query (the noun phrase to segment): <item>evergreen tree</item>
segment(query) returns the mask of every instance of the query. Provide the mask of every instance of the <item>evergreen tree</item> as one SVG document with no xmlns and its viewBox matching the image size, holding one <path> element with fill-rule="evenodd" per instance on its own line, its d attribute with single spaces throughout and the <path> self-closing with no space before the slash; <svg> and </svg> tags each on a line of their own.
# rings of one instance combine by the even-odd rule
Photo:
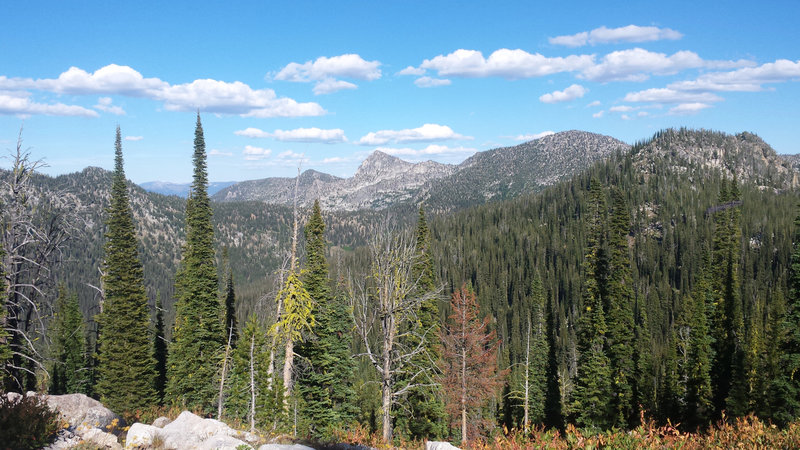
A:
<svg viewBox="0 0 800 450">
<path fill-rule="evenodd" d="M 103 279 L 105 298 L 98 321 L 100 329 L 98 340 L 99 353 L 97 370 L 98 374 L 97 391 L 105 405 L 114 411 L 127 411 L 150 406 L 156 403 L 154 385 L 156 373 L 149 333 L 150 323 L 143 277 L 143 270 L 138 254 L 134 222 L 124 173 L 120 129 L 116 127 L 115 164 L 110 205 L 107 211 Z"/>
<path fill-rule="evenodd" d="M 224 321 L 224 328 L 226 335 L 233 329 L 231 342 L 231 346 L 235 347 L 238 334 L 238 326 L 236 316 L 236 310 L 235 306 L 236 302 L 236 297 L 232 269 L 230 263 L 228 251 L 228 247 L 225 247 L 223 251 L 223 259 L 225 262 L 226 271 L 225 275 L 226 279 L 224 307 L 224 312 L 225 316 Z"/>
<path fill-rule="evenodd" d="M 523 429 L 527 432 L 531 424 L 540 424 L 544 422 L 547 390 L 547 381 L 546 377 L 548 361 L 548 357 L 550 350 L 547 329 L 547 314 L 545 298 L 541 279 L 536 275 L 531 288 L 531 298 L 530 311 L 527 315 L 527 331 L 525 347 L 524 364 L 520 366 L 523 372 L 518 378 L 516 392 L 524 394 L 520 398 L 523 403 Z"/>
<path fill-rule="evenodd" d="M 268 421 L 275 416 L 282 416 L 282 400 L 276 403 L 269 388 L 270 382 L 268 368 L 267 336 L 263 328 L 258 322 L 255 315 L 250 314 L 238 340 L 239 344 L 233 350 L 230 374 L 227 384 L 227 393 L 225 397 L 225 415 L 230 418 L 242 421 L 252 422 L 255 426 L 260 427 L 266 426 Z"/>
<path fill-rule="evenodd" d="M 0 324 L 3 324 L 0 327 L 0 388 L 6 386 L 7 377 L 9 376 L 9 368 L 6 366 L 12 357 L 12 352 L 9 344 L 10 336 L 5 326 L 6 322 L 7 311 L 6 302 L 7 302 L 6 293 L 5 275 L 3 272 L 3 265 L 0 263 Z M 1 242 L 0 245 L 0 262 L 4 261 L 5 252 Z M 4 205 L 0 201 L 0 208 Z"/>
<path fill-rule="evenodd" d="M 153 354 L 155 361 L 155 370 L 156 372 L 155 385 L 156 394 L 159 404 L 163 403 L 167 379 L 167 364 L 168 354 L 167 341 L 165 337 L 165 327 L 163 315 L 164 310 L 162 305 L 160 292 L 156 298 L 155 334 L 153 344 Z"/>
<path fill-rule="evenodd" d="M 411 388 L 402 403 L 407 407 L 399 412 L 395 420 L 399 429 L 406 429 L 409 436 L 414 439 L 435 439 L 443 437 L 446 431 L 446 414 L 441 387 L 431 379 L 422 381 L 422 385 Z M 432 296 L 420 304 L 417 314 L 417 328 L 424 334 L 420 336 L 411 334 L 404 344 L 412 350 L 421 344 L 425 351 L 415 354 L 409 366 L 410 371 L 415 371 L 422 367 L 436 366 L 441 358 L 441 352 L 436 341 L 440 333 L 438 298 Z M 432 258 L 430 252 L 430 232 L 425 215 L 424 208 L 419 206 L 415 246 L 417 257 L 414 264 L 412 276 L 418 283 L 419 296 L 427 292 L 435 292 L 436 286 Z M 413 374 L 407 372 L 400 374 L 399 386 L 404 385 Z M 434 367 L 434 372 L 440 371 L 439 367 Z"/>
<path fill-rule="evenodd" d="M 195 410 L 212 413 L 217 389 L 216 377 L 227 335 L 222 328 L 223 318 L 218 293 L 217 276 L 214 257 L 214 234 L 211 220 L 212 212 L 207 191 L 208 186 L 204 135 L 198 112 L 195 132 L 193 161 L 194 169 L 193 181 L 186 205 L 186 241 L 182 254 L 181 266 L 176 277 L 176 289 L 177 297 L 173 341 L 168 353 L 168 376 L 166 395 L 171 402 Z"/>
<path fill-rule="evenodd" d="M 54 319 L 49 328 L 52 339 L 52 349 L 53 363 L 48 393 L 56 395 L 72 393 L 86 393 L 88 388 L 88 374 L 86 356 L 86 338 L 84 317 L 79 308 L 77 294 L 67 294 L 66 288 L 62 285 L 59 289 L 59 295 L 56 301 L 56 310 Z"/>
<path fill-rule="evenodd" d="M 605 352 L 605 335 L 607 331 L 602 296 L 602 287 L 607 274 L 605 270 L 604 239 L 605 205 L 602 190 L 597 180 L 592 178 L 590 188 L 587 247 L 585 261 L 585 286 L 582 312 L 579 318 L 578 349 L 578 373 L 571 401 L 571 409 L 576 423 L 581 426 L 607 428 L 613 422 L 611 390 L 612 374 L 609 359 Z"/>
<path fill-rule="evenodd" d="M 311 216 L 305 228 L 307 266 L 304 276 L 304 284 L 313 302 L 314 308 L 312 315 L 316 318 L 311 338 L 299 346 L 298 352 L 305 361 L 308 367 L 301 374 L 297 384 L 297 389 L 305 404 L 305 412 L 316 435 L 329 436 L 330 430 L 338 425 L 348 424 L 353 418 L 355 413 L 352 402 L 354 397 L 353 380 L 354 362 L 350 355 L 350 331 L 353 325 L 344 299 L 340 296 L 332 297 L 329 286 L 328 269 L 325 254 L 326 247 L 324 235 L 325 226 L 318 201 L 315 201 Z"/>
<path fill-rule="evenodd" d="M 791 259 L 788 300 L 785 314 L 781 325 L 780 342 L 781 350 L 779 375 L 772 387 L 774 418 L 783 425 L 800 416 L 800 213 L 794 220 L 793 249 Z"/>
<path fill-rule="evenodd" d="M 712 356 L 711 339 L 706 311 L 708 306 L 712 300 L 712 293 L 706 265 L 700 275 L 692 296 L 688 297 L 687 302 L 692 304 L 692 313 L 690 323 L 691 334 L 689 344 L 685 391 L 686 393 L 684 409 L 682 415 L 686 425 L 691 428 L 705 426 L 711 418 L 713 396 L 710 373 Z"/>
<path fill-rule="evenodd" d="M 653 349 L 651 333 L 647 312 L 641 301 L 637 299 L 634 309 L 635 318 L 634 333 L 634 339 L 636 350 L 633 356 L 634 370 L 632 391 L 633 399 L 633 404 L 638 411 L 646 411 L 653 412 L 655 405 L 655 386 Z"/>
<path fill-rule="evenodd" d="M 607 298 L 608 311 L 607 315 L 608 329 L 606 336 L 607 351 L 612 371 L 612 397 L 614 413 L 613 424 L 619 427 L 626 427 L 634 418 L 632 403 L 632 377 L 634 373 L 633 347 L 634 329 L 633 306 L 634 300 L 630 258 L 628 244 L 628 236 L 630 232 L 630 216 L 622 190 L 617 187 L 612 190 L 612 215 L 609 230 L 609 260 Z"/>
</svg>

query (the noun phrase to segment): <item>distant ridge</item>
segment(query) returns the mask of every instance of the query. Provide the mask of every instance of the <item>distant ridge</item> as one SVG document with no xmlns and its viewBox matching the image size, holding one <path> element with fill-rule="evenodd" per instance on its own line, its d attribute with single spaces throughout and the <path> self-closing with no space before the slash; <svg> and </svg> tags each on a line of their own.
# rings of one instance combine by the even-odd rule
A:
<svg viewBox="0 0 800 450">
<path fill-rule="evenodd" d="M 167 195 L 175 195 L 184 198 L 187 196 L 192 183 L 176 183 L 160 181 L 149 181 L 138 185 L 147 191 Z M 229 181 L 225 182 L 210 182 L 208 188 L 209 195 L 212 195 L 227 187 L 237 183 L 234 181 Z"/>
</svg>

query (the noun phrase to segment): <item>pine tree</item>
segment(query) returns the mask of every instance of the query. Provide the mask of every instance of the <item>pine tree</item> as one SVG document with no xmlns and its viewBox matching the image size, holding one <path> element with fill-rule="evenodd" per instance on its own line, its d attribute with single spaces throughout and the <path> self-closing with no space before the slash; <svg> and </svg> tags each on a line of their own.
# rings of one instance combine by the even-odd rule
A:
<svg viewBox="0 0 800 450">
<path fill-rule="evenodd" d="M 686 376 L 686 399 L 682 415 L 686 425 L 691 428 L 705 426 L 710 420 L 713 406 L 712 402 L 713 396 L 710 373 L 712 356 L 711 340 L 706 310 L 712 299 L 712 292 L 706 263 L 704 267 L 692 295 L 686 301 L 692 303 L 692 315 L 689 323 L 691 331 L 688 352 L 688 370 Z"/>
<path fill-rule="evenodd" d="M 85 321 L 78 304 L 77 294 L 68 294 L 64 286 L 60 286 L 59 295 L 56 301 L 56 310 L 54 319 L 49 328 L 52 338 L 52 354 L 54 363 L 52 367 L 50 385 L 48 390 L 50 394 L 86 393 L 88 388 L 88 374 L 86 356 L 86 344 Z"/>
<path fill-rule="evenodd" d="M 9 370 L 6 366 L 12 357 L 12 352 L 9 343 L 10 339 L 10 335 L 6 329 L 6 321 L 7 309 L 6 305 L 7 299 L 5 295 L 6 291 L 5 276 L 2 265 L 0 263 L 0 324 L 3 326 L 0 326 L 0 389 L 7 385 L 6 381 Z M 0 262 L 4 261 L 5 252 L 1 242 L 0 245 Z M 0 201 L 0 209 L 4 205 Z"/>
<path fill-rule="evenodd" d="M 634 369 L 632 393 L 633 397 L 633 404 L 638 411 L 653 411 L 655 407 L 655 390 L 654 367 L 652 337 L 647 312 L 641 301 L 637 299 L 634 308 L 635 321 L 634 330 L 634 339 L 636 350 L 633 356 Z"/>
<path fill-rule="evenodd" d="M 789 286 L 789 293 L 786 310 L 781 326 L 780 341 L 781 351 L 779 376 L 773 384 L 772 389 L 774 417 L 778 423 L 785 424 L 800 417 L 800 214 L 798 214 L 794 222 L 793 251 L 791 258 Z"/>
<path fill-rule="evenodd" d="M 329 436 L 332 427 L 349 423 L 354 417 L 355 412 L 352 403 L 355 394 L 352 385 L 353 381 L 354 363 L 349 351 L 352 322 L 346 304 L 341 296 L 332 296 L 330 291 L 327 262 L 325 256 L 326 246 L 324 236 L 325 227 L 318 201 L 315 201 L 311 216 L 305 228 L 307 263 L 304 279 L 304 283 L 314 306 L 312 316 L 316 318 L 311 338 L 299 346 L 298 352 L 306 362 L 308 367 L 300 376 L 296 387 L 305 404 L 305 412 L 316 435 Z"/>
<path fill-rule="evenodd" d="M 225 316 L 224 321 L 224 329 L 226 334 L 229 334 L 231 329 L 233 330 L 232 335 L 231 346 L 235 347 L 238 334 L 238 326 L 236 316 L 236 308 L 235 310 L 236 296 L 232 270 L 230 263 L 228 249 L 226 246 L 223 251 L 223 259 L 225 262 L 226 271 L 225 275 L 226 279 L 224 307 L 224 312 Z"/>
<path fill-rule="evenodd" d="M 181 266 L 176 277 L 177 302 L 172 344 L 169 349 L 168 362 L 168 379 L 166 391 L 167 398 L 173 403 L 195 410 L 212 413 L 217 391 L 216 379 L 226 335 L 222 327 L 223 318 L 218 293 L 218 286 L 214 255 L 214 234 L 211 220 L 212 212 L 207 191 L 208 182 L 207 177 L 205 144 L 201 122 L 198 113 L 195 133 L 193 162 L 194 168 L 193 182 L 186 205 L 186 241 L 182 254 Z"/>
<path fill-rule="evenodd" d="M 443 437 L 446 431 L 446 415 L 441 387 L 429 379 L 422 385 L 414 387 L 408 391 L 404 403 L 406 407 L 395 419 L 400 428 L 407 428 L 409 437 L 416 439 L 435 439 Z M 425 351 L 415 354 L 409 366 L 409 370 L 416 370 L 420 367 L 436 365 L 441 358 L 441 354 L 436 338 L 440 333 L 438 299 L 432 296 L 420 304 L 417 314 L 417 328 L 424 336 L 412 335 L 403 344 L 412 349 L 421 344 Z M 424 208 L 419 206 L 415 246 L 417 257 L 413 269 L 412 276 L 418 281 L 419 295 L 436 290 L 432 258 L 430 252 L 430 232 L 425 215 Z M 398 385 L 403 385 L 412 374 L 402 373 Z M 439 368 L 434 366 L 434 372 L 439 372 Z"/>
<path fill-rule="evenodd" d="M 154 385 L 156 373 L 149 333 L 150 323 L 143 277 L 143 270 L 138 254 L 134 222 L 124 173 L 120 129 L 116 127 L 115 164 L 110 205 L 107 211 L 103 279 L 105 298 L 98 321 L 100 329 L 98 340 L 99 353 L 97 370 L 98 374 L 97 391 L 105 405 L 114 411 L 128 411 L 156 404 Z"/>
<path fill-rule="evenodd" d="M 607 297 L 608 311 L 607 315 L 608 331 L 606 338 L 607 351 L 612 371 L 612 397 L 614 413 L 613 424 L 619 427 L 626 427 L 634 418 L 632 403 L 632 377 L 634 373 L 633 360 L 633 335 L 634 329 L 633 306 L 634 297 L 628 241 L 630 226 L 630 216 L 624 196 L 619 188 L 612 189 L 613 211 L 609 229 L 609 261 Z"/>
<path fill-rule="evenodd" d="M 523 372 L 521 377 L 517 377 L 520 385 L 515 389 L 522 396 L 516 395 L 523 401 L 523 429 L 527 434 L 530 424 L 540 424 L 544 422 L 547 387 L 547 381 L 546 377 L 548 357 L 550 351 L 547 330 L 547 315 L 545 297 L 541 280 L 537 275 L 532 284 L 530 311 L 527 315 L 527 329 L 525 347 L 524 363 L 521 367 Z"/>
<path fill-rule="evenodd" d="M 448 324 L 441 337 L 444 346 L 443 353 L 446 365 L 443 382 L 447 400 L 447 408 L 453 421 L 460 427 L 461 445 L 465 447 L 482 432 L 486 425 L 481 410 L 496 393 L 505 374 L 497 372 L 497 354 L 499 343 L 494 330 L 489 330 L 490 317 L 486 316 L 482 321 L 479 317 L 479 309 L 474 292 L 463 285 L 460 290 L 454 293 L 451 301 L 452 313 Z"/>
<path fill-rule="evenodd" d="M 605 205 L 602 190 L 597 180 L 591 179 L 587 248 L 585 260 L 585 286 L 582 312 L 579 318 L 578 347 L 578 374 L 571 401 L 571 409 L 576 422 L 581 426 L 606 428 L 613 422 L 611 407 L 612 403 L 611 392 L 612 374 L 609 359 L 605 352 L 605 335 L 607 330 L 603 305 L 602 286 L 607 274 L 605 270 L 604 239 Z"/>
<path fill-rule="evenodd" d="M 155 360 L 155 370 L 156 372 L 155 385 L 156 394 L 159 404 L 163 404 L 164 397 L 167 379 L 167 365 L 168 353 L 167 341 L 165 337 L 165 327 L 163 315 L 164 310 L 162 305 L 160 292 L 158 293 L 156 299 L 155 333 L 153 343 L 153 356 Z"/>
</svg>

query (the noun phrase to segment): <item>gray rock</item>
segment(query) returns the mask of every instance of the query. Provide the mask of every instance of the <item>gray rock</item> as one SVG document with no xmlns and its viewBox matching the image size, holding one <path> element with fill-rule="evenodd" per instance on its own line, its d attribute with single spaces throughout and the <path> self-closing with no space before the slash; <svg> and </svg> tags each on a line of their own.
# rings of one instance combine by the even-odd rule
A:
<svg viewBox="0 0 800 450">
<path fill-rule="evenodd" d="M 121 428 L 125 426 L 124 420 L 119 416 L 104 406 L 100 402 L 89 397 L 83 394 L 68 394 L 66 395 L 47 395 L 43 396 L 48 405 L 51 409 L 57 409 L 61 415 L 62 419 L 69 423 L 71 429 L 73 429 L 77 435 L 82 436 L 86 432 L 94 428 L 98 428 L 102 431 L 111 431 L 115 428 Z"/>
<path fill-rule="evenodd" d="M 101 448 L 116 450 L 122 450 L 123 448 L 118 442 L 117 437 L 110 433 L 104 432 L 97 428 L 92 428 L 84 433 L 81 437 L 84 442 L 93 444 Z"/>
<path fill-rule="evenodd" d="M 130 427 L 126 436 L 125 448 L 147 447 L 151 446 L 156 437 L 160 437 L 162 432 L 161 428 L 150 425 L 139 423 L 135 423 Z"/>
<path fill-rule="evenodd" d="M 56 437 L 51 444 L 42 450 L 62 450 L 71 449 L 80 444 L 81 438 L 68 429 L 62 429 L 57 433 Z"/>
<path fill-rule="evenodd" d="M 426 441 L 426 450 L 460 450 L 459 448 L 454 446 L 448 442 L 436 441 Z"/>
<path fill-rule="evenodd" d="M 213 436 L 206 440 L 199 446 L 199 450 L 237 450 L 237 447 L 244 445 L 248 446 L 248 448 L 253 449 L 250 445 L 243 441 L 230 436 Z"/>
<path fill-rule="evenodd" d="M 156 426 L 138 423 L 132 425 L 128 431 L 125 448 L 147 447 L 152 445 L 154 440 L 158 437 L 164 449 L 196 449 L 200 450 L 221 448 L 226 449 L 234 449 L 241 445 L 251 445 L 247 442 L 257 442 L 258 438 L 254 435 L 233 429 L 222 422 L 212 419 L 204 419 L 185 410 L 173 421 L 160 428 Z M 162 422 L 168 419 L 155 421 Z"/>
<path fill-rule="evenodd" d="M 170 418 L 164 417 L 163 416 L 156 419 L 155 420 L 152 425 L 158 428 L 162 428 L 171 422 Z"/>
</svg>

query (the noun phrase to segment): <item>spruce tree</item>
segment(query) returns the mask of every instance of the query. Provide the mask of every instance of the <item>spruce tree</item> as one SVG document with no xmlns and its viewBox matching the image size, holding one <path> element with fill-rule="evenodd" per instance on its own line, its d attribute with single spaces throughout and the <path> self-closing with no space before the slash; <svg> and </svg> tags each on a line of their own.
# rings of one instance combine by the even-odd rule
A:
<svg viewBox="0 0 800 450">
<path fill-rule="evenodd" d="M 86 393 L 88 388 L 88 374 L 86 356 L 86 344 L 85 321 L 78 304 L 77 294 L 68 294 L 64 286 L 60 286 L 56 306 L 54 319 L 49 328 L 53 343 L 52 351 L 53 363 L 48 393 L 56 395 L 72 393 Z"/>
<path fill-rule="evenodd" d="M 236 316 L 236 308 L 235 310 L 236 297 L 232 269 L 230 265 L 229 252 L 228 247 L 225 247 L 223 251 L 223 260 L 225 261 L 226 273 L 225 272 L 226 282 L 224 296 L 225 297 L 224 304 L 224 330 L 227 335 L 233 329 L 231 342 L 231 346 L 235 347 L 238 334 L 238 326 Z"/>
<path fill-rule="evenodd" d="M 314 304 L 312 315 L 316 318 L 311 338 L 300 344 L 298 352 L 307 364 L 307 368 L 301 374 L 297 384 L 297 390 L 304 400 L 306 412 L 315 435 L 329 437 L 332 428 L 349 423 L 354 418 L 355 412 L 352 402 L 354 398 L 353 382 L 354 362 L 350 355 L 350 331 L 353 325 L 346 302 L 342 296 L 332 296 L 329 285 L 327 261 L 325 255 L 326 246 L 324 235 L 325 226 L 318 201 L 315 201 L 311 216 L 305 228 L 307 264 L 304 274 L 304 285 Z"/>
<path fill-rule="evenodd" d="M 789 294 L 785 313 L 781 326 L 781 338 L 780 343 L 782 354 L 780 358 L 780 375 L 772 387 L 774 416 L 779 423 L 785 424 L 800 417 L 800 213 L 794 221 L 793 246 L 793 252 L 791 258 L 789 286 Z"/>
<path fill-rule="evenodd" d="M 713 397 L 710 372 L 712 356 L 711 339 L 706 311 L 712 299 L 712 292 L 706 264 L 700 275 L 692 296 L 686 300 L 692 304 L 692 314 L 689 322 L 691 331 L 688 353 L 688 367 L 685 390 L 686 398 L 682 415 L 685 424 L 691 428 L 706 426 L 711 417 Z"/>
<path fill-rule="evenodd" d="M 100 329 L 98 340 L 99 353 L 97 371 L 98 375 L 97 390 L 106 406 L 118 412 L 147 407 L 156 403 L 155 382 L 155 367 L 149 333 L 150 321 L 144 284 L 142 264 L 139 259 L 134 222 L 124 172 L 120 128 L 116 127 L 115 164 L 110 205 L 107 211 L 103 279 L 105 297 L 98 320 Z"/>
<path fill-rule="evenodd" d="M 195 132 L 193 162 L 194 170 L 193 181 L 186 205 L 186 242 L 183 249 L 180 268 L 176 277 L 177 302 L 172 344 L 169 349 L 168 364 L 167 398 L 173 403 L 195 410 L 212 413 L 217 391 L 216 377 L 227 335 L 223 331 L 221 306 L 218 296 L 218 285 L 214 254 L 214 235 L 212 223 L 212 211 L 207 191 L 208 186 L 205 145 L 201 120 L 198 112 Z"/>
<path fill-rule="evenodd" d="M 257 320 L 255 315 L 251 314 L 248 318 L 238 340 L 239 344 L 233 350 L 230 375 L 227 384 L 227 393 L 225 397 L 225 415 L 230 418 L 253 424 L 258 427 L 266 425 L 268 420 L 278 415 L 282 408 L 282 402 L 275 402 L 268 387 L 270 383 L 268 369 L 267 337 L 264 328 Z"/>
<path fill-rule="evenodd" d="M 602 285 L 605 278 L 604 241 L 605 203 L 602 190 L 596 179 L 591 179 L 590 190 L 587 245 L 585 261 L 585 285 L 582 309 L 578 325 L 578 373 L 571 401 L 571 409 L 576 423 L 581 426 L 606 428 L 613 423 L 613 417 L 611 391 L 612 375 L 609 359 L 605 352 L 605 337 L 607 330 L 602 298 Z"/>
<path fill-rule="evenodd" d="M 612 190 L 612 215 L 609 230 L 609 261 L 607 297 L 608 314 L 607 312 L 608 331 L 606 338 L 607 349 L 612 370 L 612 397 L 614 413 L 613 424 L 619 427 L 625 427 L 634 419 L 632 400 L 633 352 L 634 325 L 633 310 L 633 285 L 628 240 L 630 229 L 630 216 L 623 193 L 618 187 Z"/>
<path fill-rule="evenodd" d="M 446 414 L 443 394 L 440 386 L 431 379 L 413 381 L 425 385 L 410 388 L 403 403 L 407 406 L 396 418 L 398 428 L 406 430 L 409 436 L 414 439 L 435 439 L 443 437 L 446 431 Z M 438 298 L 430 297 L 420 304 L 417 314 L 417 328 L 424 336 L 412 335 L 403 343 L 407 348 L 414 349 L 421 344 L 425 351 L 419 352 L 413 356 L 409 369 L 415 371 L 420 368 L 433 366 L 434 372 L 440 372 L 439 368 L 435 366 L 441 358 L 441 352 L 437 342 L 440 331 Z M 417 257 L 414 263 L 412 276 L 418 285 L 418 295 L 422 296 L 425 292 L 432 292 L 436 289 L 432 258 L 430 252 L 430 232 L 425 215 L 424 208 L 419 206 L 415 246 Z M 399 386 L 409 382 L 413 374 L 407 372 L 400 375 Z"/>
</svg>

